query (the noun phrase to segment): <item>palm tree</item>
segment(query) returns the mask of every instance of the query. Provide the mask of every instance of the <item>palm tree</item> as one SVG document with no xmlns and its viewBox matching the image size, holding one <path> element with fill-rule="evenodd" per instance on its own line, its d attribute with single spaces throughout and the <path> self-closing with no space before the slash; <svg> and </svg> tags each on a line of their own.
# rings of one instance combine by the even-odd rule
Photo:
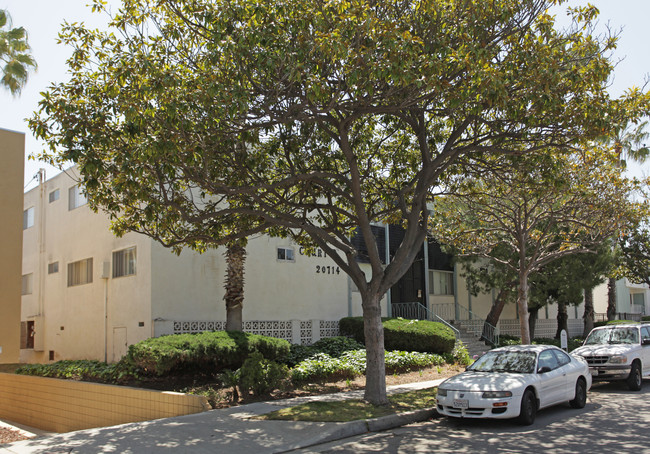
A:
<svg viewBox="0 0 650 454">
<path fill-rule="evenodd" d="M 612 146 L 622 169 L 627 169 L 627 158 L 639 163 L 644 163 L 650 155 L 650 150 L 645 143 L 648 139 L 650 135 L 646 130 L 647 120 L 639 123 L 626 123 L 616 129 L 613 136 L 602 137 L 601 141 Z M 616 289 L 616 278 L 608 277 L 608 294 L 607 319 L 611 321 L 616 317 L 617 302 Z"/>
<path fill-rule="evenodd" d="M 28 77 L 28 70 L 31 66 L 34 70 L 38 67 L 30 52 L 30 47 L 27 41 L 27 31 L 22 27 L 12 28 L 11 20 L 8 12 L 4 10 L 0 10 L 0 61 L 2 65 L 2 77 L 0 80 L 0 84 L 9 90 L 14 96 L 19 94 L 26 82 Z"/>
<path fill-rule="evenodd" d="M 228 245 L 225 254 L 227 265 L 226 277 L 224 285 L 226 292 L 224 296 L 226 307 L 226 330 L 231 331 L 243 331 L 242 313 L 244 296 L 244 269 L 246 253 L 245 243 L 239 242 L 233 242 Z"/>
</svg>

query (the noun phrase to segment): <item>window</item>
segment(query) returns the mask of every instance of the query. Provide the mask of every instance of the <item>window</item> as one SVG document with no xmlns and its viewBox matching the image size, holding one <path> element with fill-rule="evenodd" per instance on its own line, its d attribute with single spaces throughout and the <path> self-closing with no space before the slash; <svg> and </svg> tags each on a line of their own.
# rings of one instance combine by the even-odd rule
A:
<svg viewBox="0 0 650 454">
<path fill-rule="evenodd" d="M 563 366 L 570 363 L 571 361 L 570 357 L 565 353 L 561 351 L 556 350 L 552 350 L 554 355 L 555 355 L 559 366 Z"/>
<path fill-rule="evenodd" d="M 432 270 L 429 270 L 429 280 L 430 284 L 429 293 L 436 295 L 454 295 L 454 285 L 453 283 L 454 279 L 453 272 Z"/>
<path fill-rule="evenodd" d="M 81 206 L 87 203 L 87 200 L 84 194 L 82 193 L 81 189 L 77 184 L 69 189 L 69 210 L 72 210 Z"/>
<path fill-rule="evenodd" d="M 32 294 L 33 290 L 33 273 L 29 273 L 31 274 L 22 275 L 22 287 L 21 294 L 24 295 L 28 295 Z"/>
<path fill-rule="evenodd" d="M 57 262 L 52 263 L 48 264 L 48 274 L 51 274 L 58 273 L 59 269 L 59 263 Z"/>
<path fill-rule="evenodd" d="M 544 367 L 548 367 L 550 371 L 559 367 L 558 361 L 556 357 L 551 350 L 545 350 L 539 354 L 538 365 L 538 372 Z"/>
<path fill-rule="evenodd" d="M 58 189 L 55 190 L 49 193 L 49 203 L 51 203 L 57 200 L 59 200 L 60 196 L 60 190 Z"/>
<path fill-rule="evenodd" d="M 34 207 L 31 207 L 26 210 L 24 210 L 23 215 L 23 230 L 27 229 L 33 226 L 34 225 L 34 221 L 35 211 Z"/>
<path fill-rule="evenodd" d="M 93 279 L 93 259 L 89 258 L 68 264 L 68 287 L 92 283 Z"/>
<path fill-rule="evenodd" d="M 136 246 L 122 250 L 113 252 L 113 269 L 112 274 L 113 278 L 136 274 Z"/>
<path fill-rule="evenodd" d="M 284 247 L 278 247 L 277 250 L 277 259 L 281 261 L 294 261 L 294 251 L 292 248 Z"/>
</svg>

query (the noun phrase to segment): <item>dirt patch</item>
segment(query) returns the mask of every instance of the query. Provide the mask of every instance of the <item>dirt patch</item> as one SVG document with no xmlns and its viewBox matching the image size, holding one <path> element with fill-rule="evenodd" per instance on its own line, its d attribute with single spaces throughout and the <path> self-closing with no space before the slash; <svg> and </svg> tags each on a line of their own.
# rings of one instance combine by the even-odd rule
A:
<svg viewBox="0 0 650 454">
<path fill-rule="evenodd" d="M 19 431 L 4 427 L 0 427 L 0 444 L 10 443 L 27 439 L 29 438 L 21 433 Z"/>
<path fill-rule="evenodd" d="M 260 396 L 248 395 L 240 395 L 237 400 L 233 400 L 232 388 L 222 388 L 217 382 L 196 384 L 183 388 L 175 387 L 176 391 L 205 395 L 213 408 L 222 408 L 256 402 L 326 394 L 346 391 L 361 390 L 365 388 L 365 375 L 351 379 L 334 381 L 310 383 L 299 386 L 291 386 L 287 383 L 280 389 L 276 390 L 269 394 Z M 434 380 L 446 378 L 456 375 L 464 370 L 464 366 L 452 365 L 438 366 L 431 367 L 416 371 L 386 375 L 386 382 L 387 386 Z"/>
</svg>

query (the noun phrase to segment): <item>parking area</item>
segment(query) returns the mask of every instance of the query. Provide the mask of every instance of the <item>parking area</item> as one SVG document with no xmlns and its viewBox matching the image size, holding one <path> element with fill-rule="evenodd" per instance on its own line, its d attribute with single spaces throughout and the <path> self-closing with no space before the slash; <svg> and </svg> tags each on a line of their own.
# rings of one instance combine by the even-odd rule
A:
<svg viewBox="0 0 650 454">
<path fill-rule="evenodd" d="M 629 391 L 624 383 L 595 383 L 588 395 L 588 402 L 584 409 L 576 410 L 567 405 L 561 405 L 540 411 L 533 426 L 523 427 L 510 420 L 463 420 L 440 418 L 384 432 L 360 436 L 329 445 L 311 448 L 308 452 L 356 453 L 361 452 L 421 453 L 429 452 L 444 453 L 470 452 L 475 453 L 627 453 L 650 453 L 650 387 L 650 381 L 645 381 L 641 391 Z"/>
</svg>

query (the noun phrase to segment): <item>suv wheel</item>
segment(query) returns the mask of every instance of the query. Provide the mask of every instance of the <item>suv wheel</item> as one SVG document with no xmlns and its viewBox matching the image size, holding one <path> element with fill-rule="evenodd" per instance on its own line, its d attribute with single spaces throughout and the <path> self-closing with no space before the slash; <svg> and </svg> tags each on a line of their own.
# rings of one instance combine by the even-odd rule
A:
<svg viewBox="0 0 650 454">
<path fill-rule="evenodd" d="M 585 407 L 587 398 L 586 384 L 583 378 L 579 378 L 576 383 L 575 390 L 575 395 L 574 399 L 569 402 L 572 408 L 580 409 Z"/>
<path fill-rule="evenodd" d="M 639 391 L 642 386 L 642 379 L 641 368 L 639 362 L 635 361 L 632 365 L 631 371 L 627 379 L 627 383 L 630 390 L 635 391 Z"/>
</svg>

